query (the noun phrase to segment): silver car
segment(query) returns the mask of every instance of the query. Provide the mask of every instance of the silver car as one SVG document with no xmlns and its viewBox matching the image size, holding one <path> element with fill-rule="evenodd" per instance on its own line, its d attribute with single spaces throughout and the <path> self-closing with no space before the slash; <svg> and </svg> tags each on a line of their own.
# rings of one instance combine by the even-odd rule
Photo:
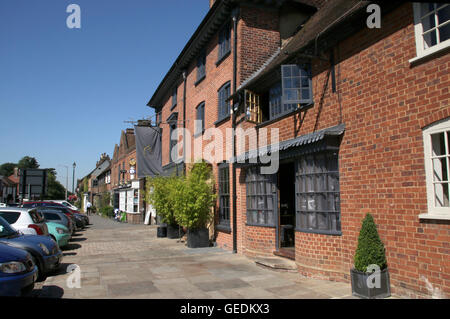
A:
<svg viewBox="0 0 450 319">
<path fill-rule="evenodd" d="M 33 235 L 42 235 L 49 236 L 48 228 L 42 215 L 38 213 L 37 209 L 10 207 L 6 207 L 4 208 L 0 208 L 0 216 L 4 218 L 9 224 L 17 230 L 24 234 Z"/>
</svg>

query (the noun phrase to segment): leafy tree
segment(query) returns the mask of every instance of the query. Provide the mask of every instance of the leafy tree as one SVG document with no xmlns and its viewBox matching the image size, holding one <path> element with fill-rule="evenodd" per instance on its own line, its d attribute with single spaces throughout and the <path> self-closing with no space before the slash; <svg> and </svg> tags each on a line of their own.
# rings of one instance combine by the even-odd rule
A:
<svg viewBox="0 0 450 319">
<path fill-rule="evenodd" d="M 5 163 L 1 165 L 0 166 L 0 175 L 3 176 L 7 176 L 5 177 L 11 176 L 14 172 L 14 168 L 18 166 L 17 165 L 16 163 L 12 163 L 8 162 L 9 163 Z"/>
<path fill-rule="evenodd" d="M 56 200 L 64 199 L 65 197 L 65 193 L 66 189 L 65 188 L 61 183 L 56 180 L 56 176 L 57 174 L 55 170 L 50 168 L 47 172 L 47 187 L 48 185 L 47 196 L 44 198 L 51 200 L 51 199 Z"/>
<path fill-rule="evenodd" d="M 210 166 L 205 162 L 198 162 L 193 165 L 186 178 L 182 178 L 181 181 L 180 186 L 175 189 L 173 197 L 175 202 L 174 207 L 174 211 L 175 217 L 179 224 L 192 230 L 205 228 L 212 218 L 211 209 L 215 205 L 216 195 L 214 194 L 212 170 Z"/>
<path fill-rule="evenodd" d="M 354 258 L 354 264 L 356 269 L 362 272 L 366 272 L 369 265 L 375 264 L 379 266 L 381 271 L 382 270 L 387 267 L 387 263 L 385 253 L 385 249 L 383 244 L 380 238 L 373 218 L 371 214 L 367 214 L 363 221 L 358 240 L 358 244 Z"/>
<path fill-rule="evenodd" d="M 175 190 L 181 186 L 181 178 L 175 176 L 169 177 L 165 177 L 159 176 L 154 178 L 147 177 L 146 190 L 146 201 L 150 203 L 155 209 L 157 213 L 161 218 L 163 223 L 166 223 L 170 225 L 175 226 L 177 223 L 174 212 L 175 198 Z"/>
<path fill-rule="evenodd" d="M 39 165 L 37 160 L 33 157 L 28 156 L 24 156 L 18 163 L 17 165 L 19 169 L 27 169 L 27 168 L 31 169 L 35 169 L 39 168 L 40 165 Z"/>
</svg>

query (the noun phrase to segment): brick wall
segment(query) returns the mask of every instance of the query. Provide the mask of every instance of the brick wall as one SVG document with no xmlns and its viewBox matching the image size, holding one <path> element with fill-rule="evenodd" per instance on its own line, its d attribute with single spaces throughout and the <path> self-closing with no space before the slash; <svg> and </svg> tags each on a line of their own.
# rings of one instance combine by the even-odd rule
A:
<svg viewBox="0 0 450 319">
<path fill-rule="evenodd" d="M 218 128 L 222 133 L 223 137 L 226 137 L 226 129 L 232 127 L 230 118 L 220 123 L 215 123 L 218 119 L 218 91 L 225 83 L 229 82 L 233 90 L 233 46 L 234 30 L 231 30 L 231 53 L 218 64 L 218 35 L 214 36 L 206 46 L 206 77 L 197 84 L 197 71 L 195 58 L 187 69 L 186 92 L 186 128 L 194 135 L 194 121 L 196 117 L 196 108 L 200 103 L 205 102 L 205 128 Z M 276 11 L 264 11 L 263 9 L 242 7 L 241 18 L 238 23 L 238 40 L 237 51 L 238 61 L 237 74 L 238 82 L 242 82 L 245 78 L 257 70 L 258 66 L 270 57 L 279 46 L 280 38 L 278 29 L 278 16 Z M 184 84 L 181 76 L 177 83 L 177 106 L 171 110 L 172 102 L 171 92 L 167 93 L 161 110 L 163 123 L 160 125 L 163 129 L 162 140 L 162 166 L 169 164 L 170 129 L 165 120 L 174 112 L 178 112 L 178 127 L 181 128 L 183 124 L 183 94 Z M 216 231 L 216 242 L 218 246 L 231 250 L 233 246 L 232 233 Z M 231 149 L 231 139 L 227 139 L 226 144 L 215 151 L 223 155 L 217 158 L 217 162 L 229 159 L 224 149 Z M 230 165 L 230 224 L 232 224 L 232 171 Z M 199 141 L 203 138 L 199 136 L 190 143 L 192 152 L 191 158 L 194 162 L 197 158 L 194 153 L 194 143 Z M 218 170 L 217 165 L 213 165 L 216 186 L 218 190 Z M 243 236 L 238 233 L 239 251 L 243 246 Z M 241 216 L 238 212 L 238 225 L 241 225 Z M 211 142 L 204 141 L 202 150 Z M 218 212 L 218 201 L 214 211 Z M 216 222 L 218 222 L 218 213 L 215 214 Z M 182 145 L 181 137 L 178 144 Z"/>
<path fill-rule="evenodd" d="M 306 112 L 294 115 L 267 126 L 280 128 L 280 139 L 288 139 L 338 124 L 340 117 L 347 127 L 341 145 L 339 159 L 340 171 L 342 236 L 333 236 L 296 232 L 296 260 L 300 273 L 315 277 L 348 281 L 361 224 L 366 212 L 373 215 L 386 250 L 393 292 L 412 297 L 431 297 L 426 282 L 450 297 L 450 267 L 449 256 L 450 228 L 447 222 L 420 222 L 418 215 L 427 212 L 422 127 L 450 116 L 449 71 L 450 59 L 449 54 L 411 66 L 408 60 L 416 56 L 412 4 L 404 4 L 393 12 L 383 17 L 381 30 L 364 29 L 341 43 L 334 49 L 339 61 L 336 70 L 338 89 L 341 94 L 340 104 L 337 94 L 331 92 L 331 80 L 327 83 L 328 66 L 322 62 L 313 61 L 313 73 L 314 107 Z M 259 250 L 261 254 L 266 253 L 266 248 L 258 244 L 263 241 L 265 232 L 241 225 L 245 230 L 245 244 Z"/>
</svg>

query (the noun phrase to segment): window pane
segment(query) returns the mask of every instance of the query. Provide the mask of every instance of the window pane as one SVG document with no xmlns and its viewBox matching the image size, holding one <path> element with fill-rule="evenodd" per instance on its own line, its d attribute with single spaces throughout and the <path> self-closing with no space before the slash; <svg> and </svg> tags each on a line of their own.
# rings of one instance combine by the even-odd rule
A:
<svg viewBox="0 0 450 319">
<path fill-rule="evenodd" d="M 306 192 L 313 192 L 314 190 L 314 177 L 313 175 L 309 175 L 305 177 L 306 183 Z"/>
<path fill-rule="evenodd" d="M 421 3 L 421 15 L 422 17 L 428 13 L 434 10 L 435 7 L 433 3 Z"/>
<path fill-rule="evenodd" d="M 448 181 L 448 177 L 447 172 L 448 172 L 447 163 L 447 159 L 445 158 L 441 158 L 437 159 L 433 159 L 433 180 L 436 181 Z"/>
<path fill-rule="evenodd" d="M 307 210 L 310 211 L 315 211 L 316 209 L 316 204 L 315 200 L 314 195 L 308 195 L 307 198 Z"/>
<path fill-rule="evenodd" d="M 422 23 L 423 28 L 423 32 L 425 32 L 435 27 L 435 18 L 434 14 L 431 14 L 422 19 L 421 23 Z"/>
<path fill-rule="evenodd" d="M 260 224 L 265 224 L 265 216 L 264 211 L 258 211 L 257 219 L 257 223 Z"/>
<path fill-rule="evenodd" d="M 440 25 L 444 23 L 450 19 L 450 5 L 446 5 L 448 6 L 442 7 L 437 11 L 438 20 L 438 24 Z"/>
<path fill-rule="evenodd" d="M 449 154 L 450 156 L 450 131 L 448 131 L 447 134 L 447 154 Z"/>
<path fill-rule="evenodd" d="M 442 184 L 435 184 L 435 203 L 436 207 L 449 207 L 449 185 L 448 183 L 444 183 Z"/>
<path fill-rule="evenodd" d="M 329 174 L 328 175 L 328 190 L 330 191 L 334 191 L 338 192 L 339 190 L 339 175 L 336 173 L 331 173 Z"/>
<path fill-rule="evenodd" d="M 267 224 L 270 225 L 275 225 L 275 220 L 273 211 L 267 211 Z"/>
<path fill-rule="evenodd" d="M 302 96 L 300 97 L 299 98 L 299 99 L 306 100 L 307 100 L 311 99 L 310 92 L 309 88 L 307 89 L 302 89 L 302 94 L 301 92 Z"/>
<path fill-rule="evenodd" d="M 437 44 L 436 30 L 434 30 L 430 32 L 423 35 L 424 39 L 424 49 L 430 48 L 431 47 Z"/>
<path fill-rule="evenodd" d="M 327 204 L 325 194 L 316 194 L 315 200 L 316 206 L 316 210 L 327 210 Z"/>
<path fill-rule="evenodd" d="M 263 196 L 258 196 L 257 199 L 257 208 L 260 209 L 265 209 L 266 205 L 265 207 L 265 197 Z"/>
<path fill-rule="evenodd" d="M 309 214 L 308 212 L 308 228 L 311 229 L 317 229 L 317 224 L 316 213 L 314 213 L 310 212 Z"/>
<path fill-rule="evenodd" d="M 269 211 L 273 211 L 273 197 L 271 196 L 267 196 L 267 208 Z"/>
<path fill-rule="evenodd" d="M 448 40 L 450 37 L 450 23 L 449 23 L 444 26 L 439 28 L 440 36 L 440 42 L 442 42 Z"/>
<path fill-rule="evenodd" d="M 253 212 L 251 211 L 247 211 L 247 223 L 252 223 L 250 224 L 254 223 L 253 218 Z"/>
<path fill-rule="evenodd" d="M 291 75 L 291 69 L 290 65 L 283 65 L 282 67 L 283 77 L 290 77 Z"/>
<path fill-rule="evenodd" d="M 326 213 L 318 213 L 317 216 L 317 226 L 319 230 L 326 230 L 329 228 L 328 225 L 328 214 Z"/>
<path fill-rule="evenodd" d="M 306 212 L 300 212 L 300 227 L 304 229 L 306 229 L 308 227 L 307 220 L 307 216 Z"/>
<path fill-rule="evenodd" d="M 299 206 L 298 208 L 303 211 L 306 211 L 307 209 L 307 204 L 306 195 L 299 195 Z"/>
</svg>

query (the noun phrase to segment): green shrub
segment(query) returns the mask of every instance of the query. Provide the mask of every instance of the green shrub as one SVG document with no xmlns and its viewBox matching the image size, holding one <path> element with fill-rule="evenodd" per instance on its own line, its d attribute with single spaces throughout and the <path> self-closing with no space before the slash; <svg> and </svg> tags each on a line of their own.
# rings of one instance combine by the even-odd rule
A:
<svg viewBox="0 0 450 319">
<path fill-rule="evenodd" d="M 214 194 L 212 172 L 211 168 L 206 162 L 198 162 L 193 165 L 186 178 L 181 178 L 178 187 L 174 188 L 174 212 L 177 222 L 182 226 L 192 229 L 196 229 L 205 228 L 212 217 L 211 208 L 215 205 L 216 195 Z"/>
<path fill-rule="evenodd" d="M 100 209 L 104 208 L 105 207 L 109 207 L 111 203 L 111 196 L 109 192 L 106 192 L 102 194 L 101 195 L 99 203 Z"/>
<path fill-rule="evenodd" d="M 105 206 L 100 209 L 100 213 L 102 216 L 109 217 L 114 217 L 114 208 L 111 206 Z"/>
<path fill-rule="evenodd" d="M 385 249 L 383 244 L 380 238 L 372 215 L 367 214 L 363 221 L 358 240 L 358 244 L 354 258 L 354 265 L 356 269 L 362 272 L 366 272 L 369 265 L 374 264 L 378 265 L 381 271 L 382 270 L 387 267 L 387 263 L 385 253 Z"/>
<path fill-rule="evenodd" d="M 159 176 L 154 178 L 147 177 L 146 192 L 147 202 L 153 206 L 157 213 L 157 215 L 161 217 L 161 222 L 169 224 L 173 226 L 177 224 L 174 213 L 174 200 L 175 190 L 180 187 L 182 178 L 174 176 L 170 177 L 165 177 Z"/>
</svg>

